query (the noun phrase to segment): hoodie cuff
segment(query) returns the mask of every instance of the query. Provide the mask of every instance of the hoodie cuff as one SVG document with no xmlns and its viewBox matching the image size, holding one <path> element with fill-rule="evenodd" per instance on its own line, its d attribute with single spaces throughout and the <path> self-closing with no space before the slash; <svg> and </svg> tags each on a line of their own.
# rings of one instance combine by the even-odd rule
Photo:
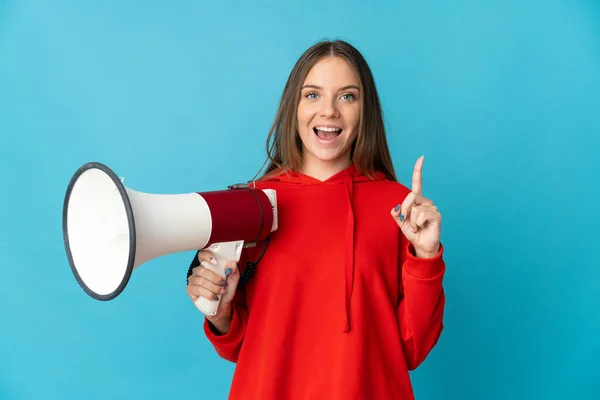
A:
<svg viewBox="0 0 600 400">
<path fill-rule="evenodd" d="M 222 334 L 217 331 L 209 320 L 205 316 L 204 327 L 204 331 L 207 338 L 213 345 L 220 346 L 234 346 L 243 340 L 245 329 L 245 325 L 240 314 L 240 310 L 238 310 L 236 306 L 233 306 L 229 332 Z"/>
<path fill-rule="evenodd" d="M 406 252 L 407 256 L 404 268 L 408 274 L 418 279 L 429 279 L 434 278 L 444 272 L 445 268 L 445 264 L 443 260 L 444 247 L 440 242 L 440 247 L 437 255 L 432 258 L 416 258 L 414 246 L 410 243 L 408 243 Z"/>
</svg>

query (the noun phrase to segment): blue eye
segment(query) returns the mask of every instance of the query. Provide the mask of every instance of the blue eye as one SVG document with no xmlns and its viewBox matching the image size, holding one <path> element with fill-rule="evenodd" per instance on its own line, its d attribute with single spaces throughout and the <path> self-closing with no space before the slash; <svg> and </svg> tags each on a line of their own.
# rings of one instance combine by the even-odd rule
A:
<svg viewBox="0 0 600 400">
<path fill-rule="evenodd" d="M 340 96 L 345 100 L 354 100 L 354 98 L 355 98 L 353 94 L 347 93 Z"/>
<path fill-rule="evenodd" d="M 317 94 L 313 92 L 310 92 L 305 95 L 306 98 L 311 99 L 311 100 L 316 99 Z"/>
</svg>

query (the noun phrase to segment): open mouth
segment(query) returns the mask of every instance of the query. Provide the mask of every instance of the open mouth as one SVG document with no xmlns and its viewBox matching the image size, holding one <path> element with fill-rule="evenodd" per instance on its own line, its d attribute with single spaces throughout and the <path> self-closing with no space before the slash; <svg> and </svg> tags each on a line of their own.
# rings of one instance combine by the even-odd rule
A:
<svg viewBox="0 0 600 400">
<path fill-rule="evenodd" d="M 314 133 L 316 134 L 319 139 L 327 141 L 335 139 L 335 138 L 341 134 L 342 130 L 342 128 L 334 127 L 325 127 L 317 126 L 313 128 Z"/>
</svg>

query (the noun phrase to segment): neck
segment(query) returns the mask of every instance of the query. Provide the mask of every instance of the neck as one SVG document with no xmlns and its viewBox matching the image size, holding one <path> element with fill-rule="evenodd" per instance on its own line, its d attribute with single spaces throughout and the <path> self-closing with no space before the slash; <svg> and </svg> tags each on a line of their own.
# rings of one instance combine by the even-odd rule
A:
<svg viewBox="0 0 600 400">
<path fill-rule="evenodd" d="M 321 181 L 324 181 L 351 166 L 351 162 L 349 158 L 343 158 L 336 160 L 328 161 L 324 161 L 310 157 L 304 157 L 301 172 L 305 175 L 310 176 Z"/>
</svg>

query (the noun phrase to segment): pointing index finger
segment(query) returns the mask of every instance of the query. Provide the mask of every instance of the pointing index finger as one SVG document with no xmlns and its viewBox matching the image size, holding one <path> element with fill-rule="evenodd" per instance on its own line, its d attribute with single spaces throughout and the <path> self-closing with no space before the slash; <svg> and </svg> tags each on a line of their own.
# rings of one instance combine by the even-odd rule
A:
<svg viewBox="0 0 600 400">
<path fill-rule="evenodd" d="M 422 169 L 424 160 L 424 156 L 421 156 L 417 161 L 414 168 L 412 182 L 412 191 L 420 195 L 422 194 Z"/>
</svg>

